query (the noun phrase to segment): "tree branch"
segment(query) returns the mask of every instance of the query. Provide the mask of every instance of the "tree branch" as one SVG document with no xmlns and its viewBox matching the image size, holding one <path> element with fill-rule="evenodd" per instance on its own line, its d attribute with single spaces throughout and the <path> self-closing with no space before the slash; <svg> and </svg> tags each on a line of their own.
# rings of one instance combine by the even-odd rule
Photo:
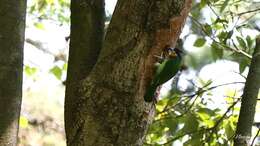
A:
<svg viewBox="0 0 260 146">
<path fill-rule="evenodd" d="M 260 8 L 256 9 L 243 12 L 236 14 L 239 16 L 246 14 L 255 12 L 260 11 Z"/>
<path fill-rule="evenodd" d="M 249 71 L 245 85 L 244 92 L 242 96 L 241 107 L 237 126 L 236 135 L 234 138 L 234 146 L 248 146 L 249 144 L 250 139 L 251 135 L 251 131 L 253 123 L 255 113 L 255 109 L 260 86 L 260 77 L 259 79 L 260 71 L 260 37 L 259 35 L 256 39 L 256 45 L 253 56 Z"/>
</svg>

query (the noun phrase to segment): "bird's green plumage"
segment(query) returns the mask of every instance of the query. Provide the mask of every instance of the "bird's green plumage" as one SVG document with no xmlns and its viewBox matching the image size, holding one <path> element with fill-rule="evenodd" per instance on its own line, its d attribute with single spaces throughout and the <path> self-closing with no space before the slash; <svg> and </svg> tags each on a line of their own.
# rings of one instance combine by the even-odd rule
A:
<svg viewBox="0 0 260 146">
<path fill-rule="evenodd" d="M 156 71 L 154 78 L 151 83 L 149 87 L 148 87 L 144 97 L 144 99 L 146 102 L 150 102 L 153 101 L 157 87 L 161 85 L 169 80 L 174 77 L 179 70 L 181 65 L 181 56 L 178 55 L 174 58 L 165 59 L 157 68 Z"/>
</svg>

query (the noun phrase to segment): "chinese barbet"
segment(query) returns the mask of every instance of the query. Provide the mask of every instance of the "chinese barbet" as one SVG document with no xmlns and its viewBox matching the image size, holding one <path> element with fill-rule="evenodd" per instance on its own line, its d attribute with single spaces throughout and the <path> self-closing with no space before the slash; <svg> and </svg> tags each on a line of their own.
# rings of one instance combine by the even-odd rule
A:
<svg viewBox="0 0 260 146">
<path fill-rule="evenodd" d="M 173 48 L 167 46 L 163 51 L 163 53 L 162 58 L 163 58 L 162 62 L 158 65 L 153 79 L 151 83 L 148 87 L 144 96 L 144 100 L 147 102 L 151 102 L 155 100 L 156 100 L 155 94 L 156 94 L 157 87 L 163 84 L 175 76 L 180 69 L 181 67 L 182 53 L 183 53 L 180 49 L 176 48 L 173 49 Z"/>
</svg>

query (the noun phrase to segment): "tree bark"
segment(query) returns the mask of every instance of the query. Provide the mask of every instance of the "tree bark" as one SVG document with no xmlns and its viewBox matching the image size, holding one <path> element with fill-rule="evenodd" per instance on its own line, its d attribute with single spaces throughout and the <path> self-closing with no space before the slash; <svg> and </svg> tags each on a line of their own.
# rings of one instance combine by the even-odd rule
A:
<svg viewBox="0 0 260 146">
<path fill-rule="evenodd" d="M 256 46 L 253 55 L 247 78 L 245 85 L 244 92 L 242 96 L 241 106 L 237 127 L 236 134 L 234 138 L 234 146 L 248 146 L 250 145 L 251 131 L 254 120 L 256 103 L 257 103 L 257 98 L 259 93 L 260 85 L 260 77 L 259 79 L 260 73 L 260 36 L 258 36 L 256 40 Z"/>
<path fill-rule="evenodd" d="M 0 3 L 0 146 L 16 146 L 17 142 L 17 138 L 19 122 L 20 109 L 21 105 L 22 93 L 22 84 L 23 62 L 23 54 L 24 36 L 25 26 L 26 4 L 26 0 L 1 0 Z"/>
<path fill-rule="evenodd" d="M 105 15 L 104 0 L 71 0 L 71 24 L 70 45 L 68 67 L 68 71 L 66 83 L 65 111 L 65 128 L 67 141 L 68 145 L 73 139 L 72 135 L 77 129 L 74 128 L 75 121 L 74 121 L 78 105 L 76 104 L 79 96 L 78 89 L 80 85 L 80 81 L 84 79 L 91 71 L 97 60 L 100 51 L 102 46 L 104 31 L 104 23 Z"/>
<path fill-rule="evenodd" d="M 98 57 L 97 63 L 91 69 L 89 73 L 85 74 L 83 82 L 77 82 L 76 96 L 71 93 L 70 94 L 74 96 L 73 100 L 65 100 L 71 104 L 73 108 L 65 107 L 67 111 L 67 121 L 73 113 L 73 118 L 71 123 L 66 125 L 71 127 L 66 129 L 67 141 L 68 146 L 91 146 L 95 145 L 102 146 L 116 145 L 120 146 L 129 145 L 142 145 L 145 135 L 146 130 L 153 117 L 154 111 L 154 107 L 153 103 L 146 103 L 143 98 L 145 91 L 151 80 L 154 72 L 156 59 L 153 55 L 160 55 L 163 48 L 167 45 L 174 47 L 182 29 L 191 6 L 192 0 L 119 0 L 114 13 L 105 38 L 102 49 Z M 76 47 L 76 43 L 75 46 L 70 46 L 71 51 Z M 68 92 L 65 98 L 70 98 Z M 84 35 L 79 32 L 78 36 Z"/>
</svg>

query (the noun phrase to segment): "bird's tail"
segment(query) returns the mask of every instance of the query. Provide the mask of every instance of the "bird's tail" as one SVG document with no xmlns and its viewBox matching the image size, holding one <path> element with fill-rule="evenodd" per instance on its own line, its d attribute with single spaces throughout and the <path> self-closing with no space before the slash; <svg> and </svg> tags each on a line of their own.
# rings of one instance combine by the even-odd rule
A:
<svg viewBox="0 0 260 146">
<path fill-rule="evenodd" d="M 144 100 L 147 102 L 152 102 L 155 97 L 154 98 L 155 94 L 156 91 L 157 87 L 157 86 L 152 85 L 150 86 L 149 86 L 144 96 Z"/>
</svg>

